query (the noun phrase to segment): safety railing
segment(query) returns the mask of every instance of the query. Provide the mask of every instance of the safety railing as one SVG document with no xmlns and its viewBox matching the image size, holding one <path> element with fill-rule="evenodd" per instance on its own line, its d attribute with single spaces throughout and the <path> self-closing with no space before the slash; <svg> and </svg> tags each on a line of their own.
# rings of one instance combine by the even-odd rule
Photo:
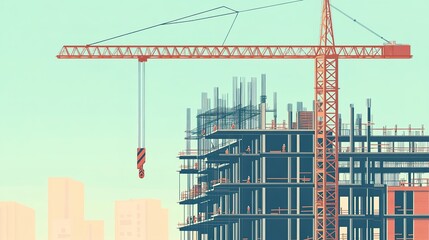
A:
<svg viewBox="0 0 429 240">
<path fill-rule="evenodd" d="M 429 162 L 384 162 L 383 167 L 388 168 L 428 168 L 429 166 Z"/>
<path fill-rule="evenodd" d="M 195 149 L 183 150 L 178 152 L 178 156 L 194 156 L 203 155 L 216 151 L 220 149 L 228 146 L 233 144 L 237 142 L 237 140 L 231 139 L 232 140 L 220 141 L 220 143 L 215 145 L 211 142 L 209 143 L 210 147 L 208 148 Z"/>
<path fill-rule="evenodd" d="M 417 152 L 415 153 L 424 152 L 429 152 L 429 146 L 394 146 L 391 144 L 378 144 L 375 143 L 371 144 L 371 152 L 375 152 L 394 153 L 398 153 Z M 366 146 L 355 146 L 355 148 L 354 152 L 368 152 L 368 147 Z M 346 146 L 348 147 L 341 147 L 338 152 L 342 152 L 346 153 L 351 152 L 351 150 L 350 146 Z"/>
<path fill-rule="evenodd" d="M 193 149 L 191 150 L 184 150 L 179 152 L 178 155 L 179 156 L 193 156 L 198 154 L 198 150 L 197 149 Z"/>
<path fill-rule="evenodd" d="M 370 133 L 371 135 L 384 136 L 423 136 L 425 133 L 425 129 L 424 125 L 421 125 L 421 127 L 412 127 L 412 124 L 407 127 L 398 127 L 396 124 L 394 127 L 390 127 L 384 126 L 380 128 L 371 127 L 375 124 L 374 123 L 370 123 L 371 128 L 370 129 Z M 362 127 L 361 127 L 355 125 L 354 134 L 356 136 L 366 136 L 367 132 L 367 128 L 368 124 L 366 123 L 362 123 Z M 341 131 L 340 135 L 345 136 L 349 136 L 350 134 L 350 124 L 342 124 Z"/>
<path fill-rule="evenodd" d="M 179 222 L 178 225 L 178 227 L 190 225 L 195 224 L 206 221 L 206 214 L 204 213 L 200 213 L 197 215 L 187 216 L 185 217 L 185 221 L 183 223 Z"/>
<path fill-rule="evenodd" d="M 194 185 L 190 190 L 184 191 L 181 192 L 181 200 L 185 200 L 194 199 L 198 197 L 204 196 L 207 194 L 205 193 L 207 190 L 207 185 L 205 184 L 197 184 L 199 185 Z"/>
<path fill-rule="evenodd" d="M 199 165 L 198 162 L 193 163 L 195 164 L 181 164 L 180 167 L 181 170 L 197 170 L 199 169 Z"/>
<path fill-rule="evenodd" d="M 422 178 L 418 179 L 413 179 L 415 180 L 411 183 L 407 183 L 409 182 L 403 181 L 399 182 L 399 186 L 408 187 L 429 187 L 429 178 Z"/>
<path fill-rule="evenodd" d="M 270 212 L 272 214 L 312 214 L 313 212 L 313 206 L 301 206 L 301 208 L 300 209 L 294 208 L 289 208 L 291 209 L 286 208 L 282 208 L 280 207 L 276 208 L 272 208 Z"/>
<path fill-rule="evenodd" d="M 211 183 L 213 185 L 221 183 L 228 183 L 230 182 L 229 179 L 225 178 L 220 178 L 218 179 L 212 180 Z"/>
<path fill-rule="evenodd" d="M 271 122 L 271 123 L 265 125 L 266 129 L 289 129 L 288 125 L 287 125 L 285 120 L 281 123 L 275 123 L 273 119 Z"/>
</svg>

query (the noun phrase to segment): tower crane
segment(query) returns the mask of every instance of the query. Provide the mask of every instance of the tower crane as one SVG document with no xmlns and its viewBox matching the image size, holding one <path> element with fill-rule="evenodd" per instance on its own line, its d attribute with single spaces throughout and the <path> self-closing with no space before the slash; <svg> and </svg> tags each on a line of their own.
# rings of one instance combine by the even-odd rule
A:
<svg viewBox="0 0 429 240">
<path fill-rule="evenodd" d="M 313 59 L 315 63 L 314 99 L 315 105 L 314 123 L 315 127 L 314 144 L 314 238 L 318 240 L 332 240 L 339 239 L 339 224 L 338 215 L 339 209 L 338 174 L 338 64 L 340 59 L 408 59 L 412 57 L 410 45 L 401 45 L 394 43 L 390 43 L 382 45 L 335 45 L 330 0 L 322 0 L 322 16 L 319 45 L 236 45 L 226 46 L 222 45 L 202 46 L 193 45 L 183 46 L 103 45 L 67 45 L 62 47 L 56 58 L 63 59 L 137 59 L 139 63 L 138 80 L 139 85 L 138 126 L 137 166 L 140 178 L 144 178 L 144 165 L 146 158 L 145 137 L 145 103 L 144 99 L 145 89 L 145 63 L 152 59 L 286 59 Z"/>
</svg>

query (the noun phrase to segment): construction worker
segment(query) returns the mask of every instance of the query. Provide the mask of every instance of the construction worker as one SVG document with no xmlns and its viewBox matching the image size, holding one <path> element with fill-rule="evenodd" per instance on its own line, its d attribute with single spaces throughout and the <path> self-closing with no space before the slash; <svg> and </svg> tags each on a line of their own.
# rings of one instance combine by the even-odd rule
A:
<svg viewBox="0 0 429 240">
<path fill-rule="evenodd" d="M 246 153 L 250 154 L 251 150 L 249 145 L 246 150 Z"/>
<path fill-rule="evenodd" d="M 213 132 L 217 131 L 217 125 L 215 123 L 213 126 Z"/>
<path fill-rule="evenodd" d="M 248 176 L 246 183 L 250 183 L 250 176 Z"/>
<path fill-rule="evenodd" d="M 201 133 L 203 137 L 204 135 L 205 137 L 206 132 L 204 128 Z"/>
<path fill-rule="evenodd" d="M 229 154 L 229 152 L 228 147 L 225 151 L 225 154 Z"/>
<path fill-rule="evenodd" d="M 250 206 L 248 204 L 247 209 L 247 214 L 250 214 Z"/>
<path fill-rule="evenodd" d="M 286 152 L 286 145 L 284 144 L 283 143 L 281 152 Z"/>
<path fill-rule="evenodd" d="M 232 122 L 231 129 L 235 129 L 235 124 L 233 123 Z"/>
</svg>

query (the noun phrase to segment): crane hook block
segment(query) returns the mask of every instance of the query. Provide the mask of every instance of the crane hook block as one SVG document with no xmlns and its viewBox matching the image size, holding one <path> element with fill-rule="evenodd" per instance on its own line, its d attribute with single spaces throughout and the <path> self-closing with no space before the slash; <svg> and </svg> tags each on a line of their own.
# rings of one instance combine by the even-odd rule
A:
<svg viewBox="0 0 429 240">
<path fill-rule="evenodd" d="M 139 176 L 142 180 L 144 178 L 145 174 L 143 167 L 144 164 L 146 160 L 146 155 L 145 157 L 146 149 L 144 148 L 137 148 L 137 169 L 139 169 Z"/>
</svg>

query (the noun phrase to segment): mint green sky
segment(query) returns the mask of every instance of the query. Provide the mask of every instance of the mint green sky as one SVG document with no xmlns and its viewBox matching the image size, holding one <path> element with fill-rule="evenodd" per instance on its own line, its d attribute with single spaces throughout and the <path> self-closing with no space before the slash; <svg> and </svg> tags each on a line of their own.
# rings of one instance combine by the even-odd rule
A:
<svg viewBox="0 0 429 240">
<path fill-rule="evenodd" d="M 55 57 L 63 44 L 85 44 L 108 37 L 222 5 L 240 10 L 280 2 L 272 0 L 266 1 L 224 1 L 141 1 L 133 0 L 118 2 L 104 1 L 60 0 L 22 1 L 2 0 L 0 4 L 1 37 L 0 42 L 1 63 L 0 74 L 0 201 L 13 200 L 34 208 L 37 216 L 37 240 L 47 240 L 47 189 L 48 177 L 70 177 L 85 183 L 87 219 L 105 219 L 106 240 L 114 240 L 114 201 L 135 198 L 161 198 L 164 207 L 170 208 L 170 239 L 179 239 L 176 227 L 181 211 L 177 203 L 177 170 L 180 163 L 176 157 L 178 152 L 184 148 L 185 109 L 190 106 L 195 114 L 200 102 L 200 92 L 207 91 L 211 97 L 214 86 L 219 86 L 222 93 L 230 92 L 232 76 L 259 77 L 262 72 L 267 74 L 269 102 L 273 91 L 279 91 L 279 108 L 285 110 L 288 102 L 304 101 L 308 107 L 313 97 L 313 60 L 286 61 L 268 60 L 256 61 L 234 60 L 155 60 L 147 62 L 147 130 L 146 139 L 148 151 L 146 178 L 142 181 L 138 179 L 135 164 L 137 129 L 137 65 L 137 61 L 59 60 Z M 365 98 L 372 97 L 375 121 L 378 126 L 403 126 L 424 124 L 429 128 L 428 92 L 429 86 L 427 74 L 429 50 L 427 46 L 429 2 L 424 0 L 404 1 L 374 0 L 337 0 L 332 3 L 388 39 L 412 45 L 413 60 L 346 60 L 340 62 L 340 111 L 348 117 L 348 105 L 354 102 L 357 112 L 364 112 Z M 226 44 L 318 44 L 321 0 L 306 0 L 300 3 L 240 15 Z M 190 24 L 163 27 L 111 42 L 111 44 L 221 44 L 233 18 L 229 17 Z M 384 44 L 381 40 L 333 10 L 334 26 L 337 44 Z M 280 120 L 286 115 L 281 110 Z"/>
</svg>

